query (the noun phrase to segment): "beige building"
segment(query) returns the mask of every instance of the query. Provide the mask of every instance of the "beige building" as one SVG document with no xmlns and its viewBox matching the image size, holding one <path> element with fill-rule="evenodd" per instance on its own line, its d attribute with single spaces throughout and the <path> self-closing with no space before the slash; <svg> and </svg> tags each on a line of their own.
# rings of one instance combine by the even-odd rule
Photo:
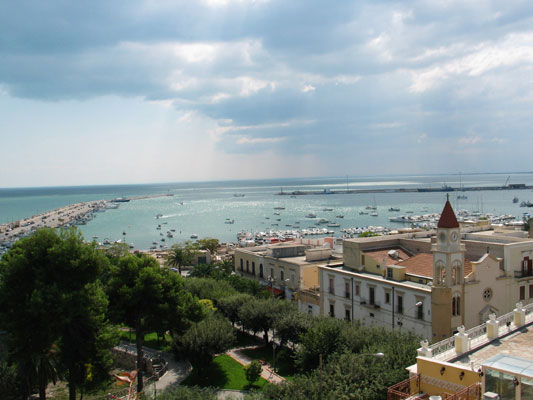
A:
<svg viewBox="0 0 533 400">
<path fill-rule="evenodd" d="M 243 277 L 256 280 L 265 285 L 267 289 L 277 295 L 282 295 L 289 299 L 300 300 L 298 293 L 318 290 L 318 265 L 335 265 L 342 264 L 342 258 L 334 254 L 334 249 L 331 241 L 320 241 L 318 247 L 306 242 L 293 242 L 281 243 L 263 246 L 239 248 L 235 249 L 235 272 Z M 305 303 L 299 305 L 301 311 L 314 313 L 318 315 L 320 311 L 319 301 L 308 298 Z"/>
<path fill-rule="evenodd" d="M 486 320 L 491 313 L 501 315 L 511 311 L 517 301 L 521 301 L 525 304 L 533 302 L 533 272 L 531 266 L 533 241 L 513 232 L 486 231 L 487 227 L 470 228 L 469 232 L 463 233 L 450 204 L 446 202 L 436 232 L 422 234 L 409 234 L 349 240 L 344 241 L 344 264 L 339 266 L 319 266 L 319 275 L 321 312 L 339 318 L 360 320 L 365 324 L 374 324 L 397 329 L 409 329 L 434 343 L 453 334 L 459 326 L 473 327 Z"/>
</svg>

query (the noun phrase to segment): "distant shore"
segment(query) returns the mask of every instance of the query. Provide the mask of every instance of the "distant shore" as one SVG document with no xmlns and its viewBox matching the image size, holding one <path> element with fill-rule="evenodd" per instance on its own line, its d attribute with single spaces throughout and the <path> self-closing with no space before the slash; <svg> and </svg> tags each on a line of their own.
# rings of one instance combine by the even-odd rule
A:
<svg viewBox="0 0 533 400">
<path fill-rule="evenodd" d="M 91 214 L 100 210 L 105 210 L 111 204 L 115 202 L 126 202 L 151 198 L 170 196 L 173 194 L 156 194 L 154 195 L 146 195 L 127 198 L 107 200 L 99 200 L 75 203 L 16 221 L 0 225 L 0 245 L 10 245 L 15 241 L 30 234 L 38 229 L 43 227 L 56 228 L 67 226 L 84 220 Z"/>
</svg>

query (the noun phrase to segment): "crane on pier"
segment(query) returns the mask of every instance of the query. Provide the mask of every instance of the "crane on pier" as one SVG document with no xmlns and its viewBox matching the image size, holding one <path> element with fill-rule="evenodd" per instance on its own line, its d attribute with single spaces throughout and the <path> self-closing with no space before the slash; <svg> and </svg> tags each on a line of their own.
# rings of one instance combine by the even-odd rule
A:
<svg viewBox="0 0 533 400">
<path fill-rule="evenodd" d="M 502 186 L 505 187 L 507 186 L 511 176 L 509 175 L 506 180 L 504 185 Z"/>
</svg>

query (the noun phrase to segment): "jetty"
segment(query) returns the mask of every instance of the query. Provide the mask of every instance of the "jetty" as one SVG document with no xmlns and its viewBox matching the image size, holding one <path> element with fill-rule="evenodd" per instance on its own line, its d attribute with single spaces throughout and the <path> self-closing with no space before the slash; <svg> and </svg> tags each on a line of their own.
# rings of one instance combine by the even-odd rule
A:
<svg viewBox="0 0 533 400">
<path fill-rule="evenodd" d="M 529 190 L 533 189 L 533 185 L 519 184 L 508 184 L 510 185 L 498 186 L 453 187 L 445 185 L 441 187 L 430 187 L 408 188 L 380 188 L 358 189 L 338 189 L 306 190 L 283 191 L 283 187 L 277 195 L 301 196 L 306 195 L 320 195 L 343 194 L 355 194 L 378 193 L 402 193 L 435 192 L 464 192 L 481 191 L 504 190 Z"/>
</svg>

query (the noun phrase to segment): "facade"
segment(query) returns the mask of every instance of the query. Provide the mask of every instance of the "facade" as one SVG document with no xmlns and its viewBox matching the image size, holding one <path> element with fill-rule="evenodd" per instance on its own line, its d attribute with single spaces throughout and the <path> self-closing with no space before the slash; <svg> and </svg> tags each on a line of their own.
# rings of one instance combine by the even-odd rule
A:
<svg viewBox="0 0 533 400">
<path fill-rule="evenodd" d="M 263 284 L 276 295 L 282 295 L 289 299 L 299 300 L 299 307 L 302 312 L 307 312 L 318 315 L 320 311 L 320 305 L 316 299 L 309 298 L 302 304 L 299 298 L 300 293 L 308 292 L 318 288 L 318 266 L 326 264 L 333 265 L 342 264 L 342 259 L 333 254 L 332 242 L 326 241 L 319 247 L 299 242 L 288 242 L 263 246 L 240 248 L 235 249 L 235 272 L 243 277 L 256 280 Z"/>
<path fill-rule="evenodd" d="M 533 240 L 512 234 L 484 230 L 476 232 L 473 228 L 463 234 L 451 205 L 447 200 L 435 232 L 423 234 L 408 234 L 349 240 L 344 241 L 344 264 L 339 266 L 325 265 L 319 267 L 320 301 L 321 313 L 349 320 L 357 319 L 368 325 L 374 324 L 395 329 L 408 329 L 433 342 L 449 337 L 463 325 L 468 329 L 487 320 L 489 314 L 503 315 L 511 310 L 518 301 L 528 304 L 533 301 L 533 271 L 531 265 L 533 253 Z"/>
<path fill-rule="evenodd" d="M 426 340 L 421 342 L 416 364 L 407 368 L 409 372 L 409 379 L 390 387 L 387 396 L 388 400 L 399 400 L 403 399 L 466 400 L 496 399 L 503 400 L 526 400 L 533 399 L 533 353 L 530 348 L 533 341 L 533 304 L 524 306 L 519 302 L 514 310 L 497 318 L 493 313 L 486 322 L 469 330 L 460 327 L 459 332 L 453 336 L 430 346 Z"/>
</svg>

